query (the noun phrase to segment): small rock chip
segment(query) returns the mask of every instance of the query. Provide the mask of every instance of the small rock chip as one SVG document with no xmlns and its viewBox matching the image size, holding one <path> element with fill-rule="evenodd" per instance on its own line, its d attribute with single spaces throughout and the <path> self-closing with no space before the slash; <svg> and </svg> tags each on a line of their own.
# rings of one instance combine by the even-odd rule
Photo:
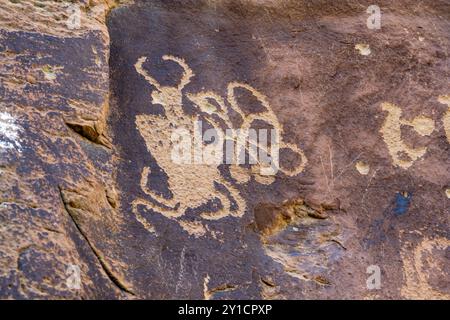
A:
<svg viewBox="0 0 450 320">
<path fill-rule="evenodd" d="M 366 56 L 367 56 L 371 54 L 371 50 L 369 45 L 367 44 L 356 44 L 355 47 L 356 51 L 357 49 L 361 55 Z"/>
<path fill-rule="evenodd" d="M 358 172 L 363 175 L 367 175 L 368 174 L 370 170 L 370 166 L 366 163 L 362 161 L 358 161 L 355 166 Z"/>
<path fill-rule="evenodd" d="M 26 81 L 30 83 L 31 84 L 35 84 L 36 82 L 36 78 L 33 76 L 29 74 L 29 75 L 26 76 Z"/>
<path fill-rule="evenodd" d="M 312 218 L 319 219 L 327 219 L 328 217 L 328 215 L 326 213 L 314 210 L 311 210 L 307 212 L 307 215 Z"/>
</svg>

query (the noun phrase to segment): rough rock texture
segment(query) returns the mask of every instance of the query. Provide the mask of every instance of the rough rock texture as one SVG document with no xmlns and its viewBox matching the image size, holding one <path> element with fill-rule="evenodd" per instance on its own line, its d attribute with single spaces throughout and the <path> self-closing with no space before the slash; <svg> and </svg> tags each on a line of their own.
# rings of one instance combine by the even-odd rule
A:
<svg viewBox="0 0 450 320">
<path fill-rule="evenodd" d="M 256 298 L 277 299 L 354 298 L 367 299 L 394 298 L 449 299 L 450 127 L 450 1 L 376 1 L 381 10 L 381 30 L 367 28 L 369 1 L 279 1 L 271 0 L 201 1 L 50 1 L 0 0 L 0 254 L 0 297 L 5 299 L 50 298 L 172 299 L 177 298 L 204 299 Z M 262 175 L 259 166 L 237 165 L 175 164 L 171 159 L 171 133 L 176 126 L 192 129 L 196 120 L 215 128 L 261 127 L 278 129 L 281 138 L 280 169 L 274 177 Z M 380 289 L 369 290 L 366 283 L 374 265 L 381 269 Z M 67 28 L 73 4 L 81 8 L 80 27 Z M 75 270 L 81 285 L 71 286 Z"/>
</svg>

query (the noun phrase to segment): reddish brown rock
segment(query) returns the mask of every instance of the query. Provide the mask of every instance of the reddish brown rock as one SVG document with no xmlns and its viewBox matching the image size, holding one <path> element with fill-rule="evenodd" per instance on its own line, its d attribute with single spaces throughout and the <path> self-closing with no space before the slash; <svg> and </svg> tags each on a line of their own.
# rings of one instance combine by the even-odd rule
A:
<svg viewBox="0 0 450 320">
<path fill-rule="evenodd" d="M 426 298 L 449 299 L 449 230 L 450 146 L 448 138 L 450 13 L 450 2 L 378 1 L 381 12 L 381 30 L 367 27 L 367 1 L 133 1 L 78 1 L 81 17 L 77 28 L 68 28 L 67 21 L 73 13 L 69 2 L 47 1 L 40 7 L 25 1 L 6 1 L 0 5 L 0 71 L 0 298 L 13 298 L 207 299 Z M 184 127 L 191 131 L 196 119 L 205 122 L 205 128 L 238 128 L 246 125 L 280 131 L 280 168 L 274 177 L 262 175 L 259 166 L 237 165 L 176 164 L 171 157 L 173 129 Z M 370 289 L 373 270 L 381 272 L 380 289 Z M 24 23 L 17 24 L 15 16 L 22 15 Z"/>
</svg>

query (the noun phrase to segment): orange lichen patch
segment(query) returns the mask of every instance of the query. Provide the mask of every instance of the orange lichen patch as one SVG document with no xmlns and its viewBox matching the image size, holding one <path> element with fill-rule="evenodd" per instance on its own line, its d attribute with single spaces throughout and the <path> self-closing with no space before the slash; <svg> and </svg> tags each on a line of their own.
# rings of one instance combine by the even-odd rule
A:
<svg viewBox="0 0 450 320">
<path fill-rule="evenodd" d="M 272 235 L 285 228 L 289 224 L 309 217 L 313 219 L 324 219 L 327 217 L 324 213 L 325 209 L 322 207 L 318 210 L 314 209 L 301 199 L 294 199 L 296 200 L 286 201 L 283 205 L 265 204 L 260 204 L 256 206 L 254 210 L 255 222 L 256 227 L 259 232 L 266 237 Z"/>
</svg>

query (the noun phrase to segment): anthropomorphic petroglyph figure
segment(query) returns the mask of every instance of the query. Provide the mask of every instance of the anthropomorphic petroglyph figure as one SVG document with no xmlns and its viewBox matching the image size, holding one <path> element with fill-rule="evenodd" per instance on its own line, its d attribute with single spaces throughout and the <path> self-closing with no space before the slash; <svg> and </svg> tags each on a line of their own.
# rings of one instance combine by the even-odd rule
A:
<svg viewBox="0 0 450 320">
<path fill-rule="evenodd" d="M 172 194 L 171 198 L 164 197 L 151 190 L 148 186 L 149 167 L 144 167 L 141 176 L 141 188 L 150 198 L 149 200 L 143 199 L 137 199 L 132 203 L 136 213 L 136 206 L 143 205 L 170 218 L 175 218 L 183 216 L 187 209 L 194 209 L 207 204 L 208 201 L 216 199 L 220 200 L 221 208 L 202 213 L 202 217 L 206 219 L 219 219 L 228 215 L 240 217 L 245 212 L 246 205 L 238 190 L 222 178 L 217 167 L 199 164 L 185 165 L 176 165 L 171 158 L 172 146 L 171 136 L 175 128 L 191 128 L 193 123 L 196 119 L 183 113 L 182 105 L 182 90 L 194 75 L 192 71 L 182 59 L 167 55 L 162 59 L 173 61 L 180 65 L 183 69 L 183 75 L 178 85 L 174 87 L 161 85 L 143 69 L 143 64 L 146 60 L 145 56 L 140 58 L 135 65 L 136 70 L 155 88 L 151 95 L 153 104 L 161 104 L 164 108 L 164 115 L 155 115 L 145 114 L 136 116 L 136 125 L 141 135 L 144 139 L 148 150 L 156 160 L 157 164 L 168 175 L 168 187 Z M 234 208 L 232 202 L 236 203 Z"/>
<path fill-rule="evenodd" d="M 140 57 L 134 66 L 136 70 L 154 89 L 151 94 L 151 103 L 163 106 L 164 110 L 164 115 L 141 114 L 136 117 L 136 126 L 144 140 L 148 150 L 155 159 L 158 165 L 168 176 L 167 186 L 171 193 L 171 198 L 161 196 L 149 188 L 148 179 L 150 172 L 150 167 L 143 167 L 140 181 L 141 187 L 148 199 L 137 198 L 133 202 L 133 211 L 139 216 L 138 206 L 142 206 L 175 220 L 181 217 L 190 209 L 197 209 L 201 211 L 200 215 L 203 219 L 212 220 L 219 219 L 230 215 L 236 217 L 242 216 L 246 209 L 246 203 L 235 186 L 239 181 L 235 180 L 231 182 L 226 180 L 219 171 L 218 165 L 195 162 L 188 165 L 181 165 L 175 162 L 172 155 L 174 145 L 173 136 L 174 130 L 184 129 L 185 134 L 192 137 L 199 133 L 194 125 L 200 119 L 199 115 L 191 115 L 184 113 L 182 105 L 183 89 L 194 75 L 190 68 L 183 59 L 168 55 L 163 55 L 162 60 L 176 62 L 184 71 L 178 86 L 163 86 L 152 77 L 143 67 L 147 57 Z M 249 128 L 253 121 L 261 119 L 269 123 L 282 134 L 282 128 L 264 96 L 253 88 L 245 84 L 235 82 L 228 84 L 228 99 L 231 106 L 243 119 L 241 129 Z M 227 112 L 224 98 L 213 92 L 209 91 L 186 95 L 203 114 L 204 120 L 217 129 L 221 127 L 220 118 L 228 129 L 233 127 Z M 245 115 L 237 104 L 234 90 L 240 87 L 251 92 L 267 110 L 257 114 Z M 288 175 L 295 175 L 302 171 L 306 163 L 306 158 L 301 150 L 297 146 L 285 143 L 281 139 L 280 148 L 288 148 L 300 155 L 301 159 L 300 163 L 297 167 L 290 170 L 282 170 Z M 209 203 L 211 209 L 205 209 Z"/>
<path fill-rule="evenodd" d="M 402 110 L 396 105 L 389 103 L 383 103 L 381 106 L 383 111 L 389 112 L 380 131 L 387 146 L 395 166 L 398 166 L 404 169 L 408 169 L 416 160 L 422 157 L 427 152 L 427 147 L 415 148 L 410 147 L 402 140 L 401 131 L 402 126 L 411 126 L 420 136 L 429 136 L 434 130 L 434 121 L 431 119 L 423 116 L 419 116 L 410 121 L 402 119 Z"/>
</svg>

